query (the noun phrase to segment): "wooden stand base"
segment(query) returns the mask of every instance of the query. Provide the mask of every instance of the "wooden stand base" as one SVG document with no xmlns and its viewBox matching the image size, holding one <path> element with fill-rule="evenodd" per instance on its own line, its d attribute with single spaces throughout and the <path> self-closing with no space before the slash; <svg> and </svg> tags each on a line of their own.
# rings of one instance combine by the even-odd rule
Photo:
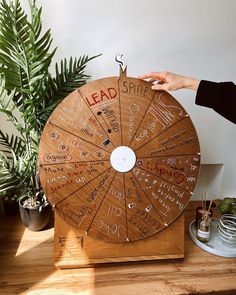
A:
<svg viewBox="0 0 236 295">
<path fill-rule="evenodd" d="M 58 215 L 57 210 L 55 210 L 55 222 L 54 245 L 54 259 L 56 268 L 62 269 L 67 268 L 75 268 L 86 267 L 98 264 L 121 262 L 140 261 L 156 260 L 171 259 L 184 258 L 184 214 L 183 214 L 167 228 L 157 234 L 145 239 L 129 243 L 111 243 L 100 240 L 96 240 L 88 236 L 85 236 L 84 233 L 72 227 L 68 224 Z"/>
</svg>

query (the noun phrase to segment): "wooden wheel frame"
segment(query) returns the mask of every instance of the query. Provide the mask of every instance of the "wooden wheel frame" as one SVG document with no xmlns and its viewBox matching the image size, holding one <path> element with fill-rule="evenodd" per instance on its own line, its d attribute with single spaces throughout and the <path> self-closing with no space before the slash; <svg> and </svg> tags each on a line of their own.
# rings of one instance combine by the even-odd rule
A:
<svg viewBox="0 0 236 295">
<path fill-rule="evenodd" d="M 168 92 L 151 90 L 151 83 L 138 79 L 127 77 L 126 70 L 120 69 L 120 77 L 112 77 L 100 79 L 89 83 L 76 90 L 69 95 L 59 104 L 50 117 L 45 127 L 40 141 L 39 152 L 39 172 L 42 185 L 46 195 L 51 204 L 56 207 L 58 214 L 68 223 L 74 227 L 84 231 L 91 237 L 109 242 L 130 242 L 140 240 L 155 234 L 167 227 L 181 214 L 192 195 L 199 175 L 200 159 L 200 150 L 198 138 L 191 119 L 182 106 Z"/>
</svg>

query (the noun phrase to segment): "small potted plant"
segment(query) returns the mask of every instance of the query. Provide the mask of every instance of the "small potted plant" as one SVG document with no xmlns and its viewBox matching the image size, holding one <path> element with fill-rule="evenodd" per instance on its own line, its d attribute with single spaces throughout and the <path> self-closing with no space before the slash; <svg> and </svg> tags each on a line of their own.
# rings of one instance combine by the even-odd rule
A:
<svg viewBox="0 0 236 295">
<path fill-rule="evenodd" d="M 225 214 L 231 214 L 236 215 L 236 198 L 231 197 L 227 197 L 223 199 L 218 206 L 218 210 L 222 215 Z"/>
<path fill-rule="evenodd" d="M 86 83 L 90 76 L 86 75 L 84 71 L 88 62 L 95 57 L 82 56 L 78 59 L 73 58 L 61 60 L 60 67 L 56 63 L 55 78 L 49 72 L 49 67 L 56 50 L 51 50 L 52 39 L 50 30 L 43 34 L 41 17 L 42 9 L 37 7 L 35 0 L 29 0 L 30 14 L 30 19 L 20 4 L 20 0 L 12 1 L 2 0 L 0 6 L 0 112 L 4 113 L 16 129 L 16 135 L 7 133 L 0 129 L 0 197 L 13 196 L 18 196 L 23 221 L 30 229 L 37 230 L 44 228 L 49 218 L 46 213 L 50 211 L 50 207 L 44 194 L 37 173 L 38 169 L 37 162 L 39 140 L 45 123 L 53 110 L 67 94 Z M 31 224 L 32 219 L 37 215 L 39 220 L 44 216 L 47 221 Z"/>
<path fill-rule="evenodd" d="M 42 192 L 35 193 L 28 191 L 24 195 L 19 198 L 19 204 L 21 219 L 25 226 L 31 230 L 36 231 L 40 230 L 46 227 L 49 222 L 51 215 L 51 207 L 47 200 L 46 195 Z"/>
</svg>

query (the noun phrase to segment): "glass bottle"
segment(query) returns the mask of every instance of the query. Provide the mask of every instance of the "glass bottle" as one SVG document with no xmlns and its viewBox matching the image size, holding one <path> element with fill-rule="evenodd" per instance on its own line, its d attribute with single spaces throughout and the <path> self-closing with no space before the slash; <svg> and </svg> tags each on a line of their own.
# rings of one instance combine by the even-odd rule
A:
<svg viewBox="0 0 236 295">
<path fill-rule="evenodd" d="M 210 238 L 210 217 L 207 215 L 203 215 L 201 219 L 200 219 L 198 223 L 197 234 L 197 239 L 202 242 L 205 243 L 209 242 Z"/>
</svg>

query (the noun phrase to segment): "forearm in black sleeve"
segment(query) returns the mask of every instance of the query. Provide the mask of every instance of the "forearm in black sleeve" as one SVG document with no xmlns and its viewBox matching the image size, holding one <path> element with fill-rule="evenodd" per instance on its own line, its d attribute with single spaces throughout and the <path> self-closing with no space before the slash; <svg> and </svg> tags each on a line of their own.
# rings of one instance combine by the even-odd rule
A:
<svg viewBox="0 0 236 295">
<path fill-rule="evenodd" d="M 232 82 L 222 82 L 218 83 L 209 81 L 202 80 L 199 85 L 196 97 L 196 101 L 195 101 L 197 105 L 205 106 L 213 109 L 221 115 L 232 122 L 236 124 L 236 85 Z"/>
</svg>

